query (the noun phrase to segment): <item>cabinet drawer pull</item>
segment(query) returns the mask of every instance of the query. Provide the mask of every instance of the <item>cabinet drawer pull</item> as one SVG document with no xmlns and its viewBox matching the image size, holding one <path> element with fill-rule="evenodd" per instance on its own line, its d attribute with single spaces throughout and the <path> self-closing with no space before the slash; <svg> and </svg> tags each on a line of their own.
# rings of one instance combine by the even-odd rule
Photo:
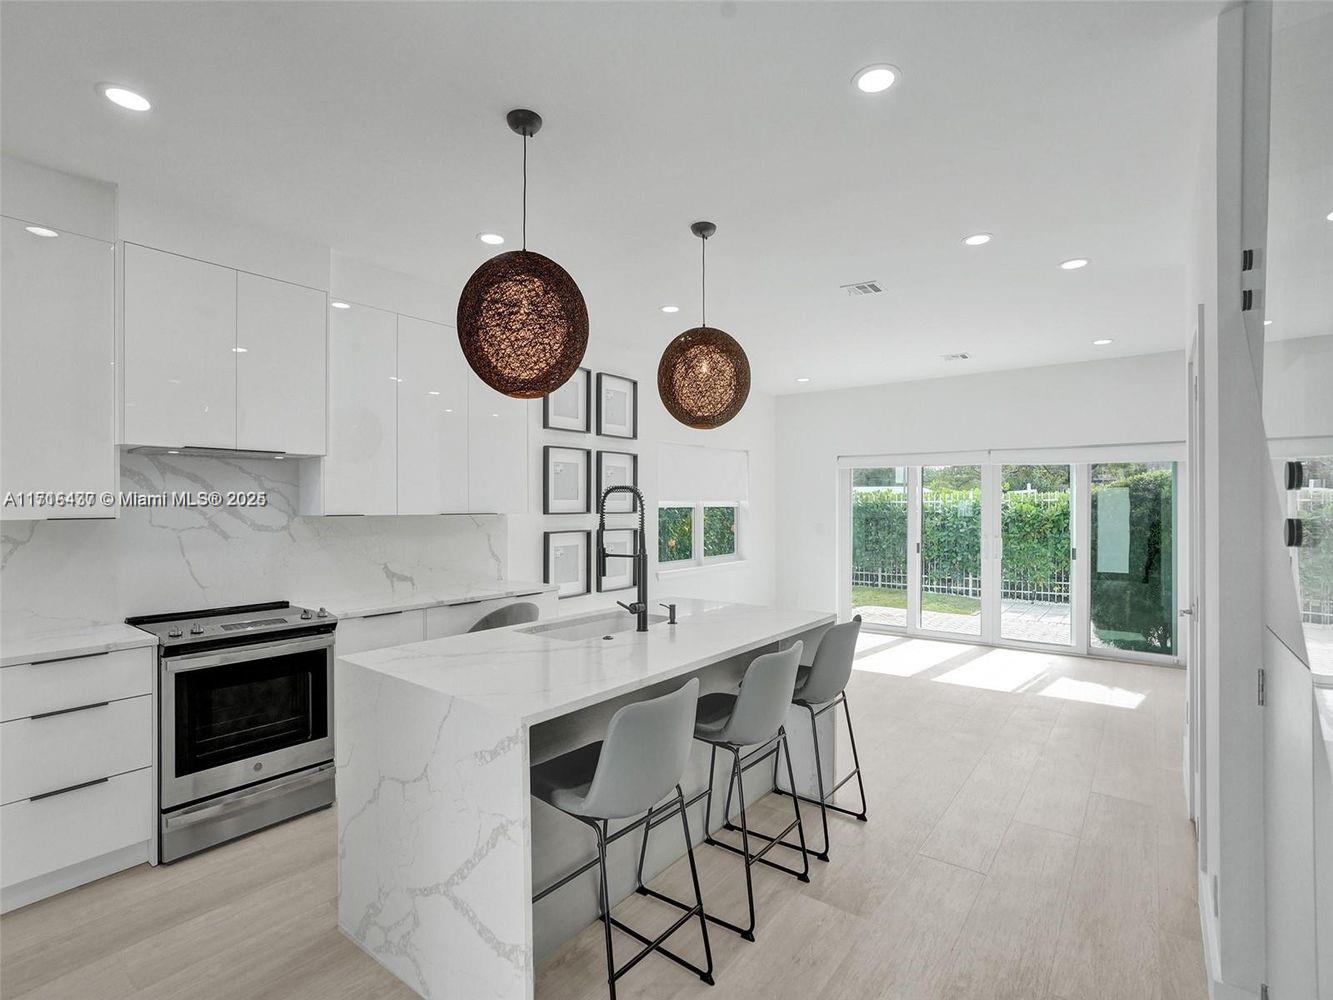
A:
<svg viewBox="0 0 1333 1000">
<path fill-rule="evenodd" d="M 36 714 L 30 717 L 33 720 L 37 720 L 94 709 L 109 706 L 108 700 L 102 702 L 94 703 Z"/>
<path fill-rule="evenodd" d="M 60 789 L 31 796 L 28 801 L 34 802 L 56 796 L 101 784 L 110 781 L 108 776 L 97 779 L 77 784 Z"/>
<path fill-rule="evenodd" d="M 361 617 L 366 620 L 386 617 L 404 614 L 404 610 L 398 610 L 365 615 Z"/>
<path fill-rule="evenodd" d="M 36 659 L 31 661 L 33 666 L 92 659 L 98 657 L 111 655 L 109 650 L 95 653 L 83 654 L 74 656 L 47 658 L 45 659 Z"/>
</svg>

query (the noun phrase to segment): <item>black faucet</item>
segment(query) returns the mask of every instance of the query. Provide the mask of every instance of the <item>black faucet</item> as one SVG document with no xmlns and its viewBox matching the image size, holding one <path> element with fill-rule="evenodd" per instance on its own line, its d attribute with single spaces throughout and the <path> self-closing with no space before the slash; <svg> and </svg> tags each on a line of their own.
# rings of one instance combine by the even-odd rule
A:
<svg viewBox="0 0 1333 1000">
<path fill-rule="evenodd" d="M 641 491 L 635 487 L 627 485 L 613 485 L 604 490 L 598 503 L 599 523 L 596 542 L 598 578 L 606 575 L 606 561 L 610 558 L 625 558 L 633 560 L 637 586 L 637 600 L 631 605 L 617 600 L 618 605 L 637 617 L 637 632 L 648 632 L 648 603 L 647 581 L 648 571 L 645 532 L 645 503 Z M 616 492 L 631 493 L 637 500 L 639 523 L 636 550 L 633 554 L 608 553 L 604 544 L 606 505 L 607 497 Z"/>
</svg>

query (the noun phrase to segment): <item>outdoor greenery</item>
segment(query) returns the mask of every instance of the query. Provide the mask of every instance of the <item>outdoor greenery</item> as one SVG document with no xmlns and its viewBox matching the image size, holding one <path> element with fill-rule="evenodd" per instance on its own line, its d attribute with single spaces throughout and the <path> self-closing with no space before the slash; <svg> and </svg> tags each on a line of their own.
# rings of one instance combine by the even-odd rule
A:
<svg viewBox="0 0 1333 1000">
<path fill-rule="evenodd" d="M 736 549 L 735 529 L 736 525 L 736 508 L 728 506 L 706 506 L 703 513 L 704 557 L 711 557 L 735 554 Z"/>
<path fill-rule="evenodd" d="M 906 589 L 853 586 L 852 591 L 852 607 L 866 607 L 870 606 L 903 609 L 907 607 L 907 594 Z M 978 614 L 981 600 L 954 594 L 926 592 L 922 596 L 922 610 L 928 612 L 939 612 L 966 615 Z"/>
<path fill-rule="evenodd" d="M 1091 566 L 1095 568 L 1098 494 L 1111 487 L 1130 490 L 1130 545 L 1128 573 L 1092 573 L 1092 623 L 1095 637 L 1102 645 L 1162 653 L 1173 653 L 1175 605 L 1172 580 L 1173 474 L 1169 465 L 1158 467 L 1125 463 L 1094 466 Z M 1058 592 L 1070 575 L 1070 493 L 1068 467 L 1005 466 L 1002 475 L 1003 572 L 1005 585 Z M 947 592 L 942 594 L 923 593 L 923 606 L 942 598 L 971 601 L 970 614 L 976 599 L 961 592 L 980 575 L 980 534 L 981 500 L 974 466 L 958 470 L 931 470 L 922 512 L 922 565 L 929 568 L 929 581 Z M 895 481 L 898 470 L 857 470 L 885 472 L 888 482 L 862 482 L 852 496 L 853 570 L 858 574 L 876 574 L 907 581 L 907 500 L 905 488 Z M 905 591 L 897 587 L 870 587 L 862 575 L 853 591 L 853 604 L 905 607 Z M 1321 579 L 1330 580 L 1327 566 Z"/>
<path fill-rule="evenodd" d="M 692 507 L 664 507 L 658 510 L 659 562 L 663 563 L 693 558 Z"/>
</svg>

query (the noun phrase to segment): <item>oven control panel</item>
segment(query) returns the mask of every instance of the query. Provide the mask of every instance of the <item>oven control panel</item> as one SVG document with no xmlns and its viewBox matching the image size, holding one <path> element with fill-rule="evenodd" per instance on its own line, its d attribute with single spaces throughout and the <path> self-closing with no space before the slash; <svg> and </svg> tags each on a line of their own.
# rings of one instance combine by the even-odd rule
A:
<svg viewBox="0 0 1333 1000">
<path fill-rule="evenodd" d="M 337 618 L 322 607 L 315 609 L 292 605 L 286 601 L 270 603 L 200 610 L 189 612 L 129 617 L 127 623 L 157 636 L 162 649 L 216 642 L 255 642 L 259 636 L 278 638 L 294 632 L 332 631 Z"/>
</svg>

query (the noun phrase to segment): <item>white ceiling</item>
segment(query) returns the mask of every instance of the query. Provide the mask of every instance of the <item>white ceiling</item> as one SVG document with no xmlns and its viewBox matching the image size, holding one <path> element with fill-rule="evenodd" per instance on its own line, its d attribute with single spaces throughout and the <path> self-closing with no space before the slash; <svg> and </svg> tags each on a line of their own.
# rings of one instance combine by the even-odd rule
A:
<svg viewBox="0 0 1333 1000">
<path fill-rule="evenodd" d="M 687 223 L 706 217 L 720 226 L 710 246 L 709 321 L 735 335 L 750 353 L 757 388 L 788 393 L 798 375 L 813 377 L 808 390 L 1179 349 L 1188 334 L 1184 280 L 1192 181 L 1212 71 L 1206 25 L 1219 8 L 1201 3 L 59 3 L 3 4 L 3 147 L 14 154 L 89 176 L 152 189 L 458 288 L 490 250 L 474 239 L 484 229 L 518 240 L 520 143 L 502 121 L 509 107 L 533 106 L 547 121 L 531 148 L 529 245 L 566 265 L 586 294 L 594 338 L 628 339 L 655 355 L 677 331 L 698 322 L 698 248 Z M 850 86 L 852 72 L 875 61 L 897 64 L 904 76 L 888 93 L 866 97 Z M 138 117 L 112 107 L 93 91 L 98 80 L 126 84 L 152 99 L 154 111 Z M 849 299 L 838 286 L 873 278 L 886 285 L 883 295 Z M 964 248 L 961 237 L 980 230 L 997 234 L 989 247 Z M 1090 256 L 1090 268 L 1065 273 L 1059 261 Z M 938 356 L 961 350 L 973 360 L 946 364 Z M 675 317 L 658 312 L 664 302 L 683 307 Z"/>
</svg>

